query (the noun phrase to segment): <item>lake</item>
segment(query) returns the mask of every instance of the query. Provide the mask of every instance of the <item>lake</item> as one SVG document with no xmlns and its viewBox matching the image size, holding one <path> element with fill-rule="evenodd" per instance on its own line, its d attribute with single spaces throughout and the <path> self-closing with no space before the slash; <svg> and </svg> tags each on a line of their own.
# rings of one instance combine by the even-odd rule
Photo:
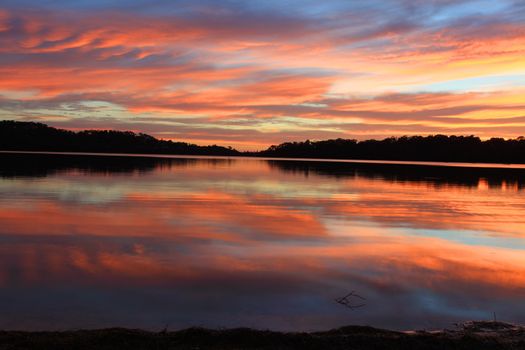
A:
<svg viewBox="0 0 525 350">
<path fill-rule="evenodd" d="M 492 319 L 495 311 L 498 320 L 525 323 L 525 169 L 438 166 L 409 164 L 351 163 L 233 158 L 151 157 L 2 154 L 0 160 L 0 328 L 25 330 L 124 327 L 173 330 L 192 326 L 219 327 L 248 327 L 277 330 L 320 330 L 354 324 L 405 330 L 451 327 L 454 322 Z M 334 301 L 352 292 L 346 306 Z"/>
</svg>

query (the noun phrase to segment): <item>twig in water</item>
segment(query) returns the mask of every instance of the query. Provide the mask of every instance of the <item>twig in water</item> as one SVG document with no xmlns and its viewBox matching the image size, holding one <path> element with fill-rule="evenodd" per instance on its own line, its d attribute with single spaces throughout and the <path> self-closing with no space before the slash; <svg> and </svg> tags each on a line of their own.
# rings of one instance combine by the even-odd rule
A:
<svg viewBox="0 0 525 350">
<path fill-rule="evenodd" d="M 367 299 L 359 295 L 354 291 L 353 291 L 342 297 L 335 299 L 336 302 L 352 310 L 362 307 L 366 305 L 365 303 L 355 304 L 352 301 L 352 299 L 358 299 L 365 300 Z"/>
</svg>

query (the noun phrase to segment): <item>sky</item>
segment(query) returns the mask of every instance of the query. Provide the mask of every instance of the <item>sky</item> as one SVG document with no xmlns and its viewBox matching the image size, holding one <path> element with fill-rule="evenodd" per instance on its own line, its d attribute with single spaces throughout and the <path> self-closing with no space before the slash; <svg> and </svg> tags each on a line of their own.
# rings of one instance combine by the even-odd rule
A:
<svg viewBox="0 0 525 350">
<path fill-rule="evenodd" d="M 364 139 L 408 135 L 447 134 L 510 138 L 525 135 L 525 0 L 391 0 L 345 1 L 278 0 L 253 1 L 143 0 L 114 1 L 86 0 L 57 1 L 49 0 L 0 0 L 0 119 L 43 122 L 52 126 L 70 129 L 112 129 L 144 132 L 160 138 L 203 144 L 219 144 L 245 150 L 256 150 L 287 141 L 345 138 Z"/>
</svg>

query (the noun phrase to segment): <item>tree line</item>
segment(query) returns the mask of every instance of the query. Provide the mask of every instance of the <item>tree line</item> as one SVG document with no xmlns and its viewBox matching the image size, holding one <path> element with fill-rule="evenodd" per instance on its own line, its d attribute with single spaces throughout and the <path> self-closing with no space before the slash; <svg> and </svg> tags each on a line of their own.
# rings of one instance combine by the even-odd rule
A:
<svg viewBox="0 0 525 350">
<path fill-rule="evenodd" d="M 42 123 L 10 121 L 0 121 L 0 149 L 5 150 L 34 151 L 90 152 L 119 153 L 171 154 L 204 155 L 217 155 L 228 156 L 239 155 L 239 152 L 231 148 L 214 145 L 203 146 L 182 142 L 174 142 L 170 140 L 160 140 L 150 135 L 128 131 L 100 130 L 86 130 L 77 132 L 50 127 Z"/>
<path fill-rule="evenodd" d="M 268 148 L 257 155 L 268 157 L 317 158 L 350 159 L 389 160 L 424 161 L 459 162 L 515 163 L 525 163 L 525 138 L 521 137 L 514 139 L 492 138 L 484 141 L 475 136 L 458 136 L 432 135 L 430 136 L 414 136 L 392 137 L 381 140 L 371 140 L 359 141 L 351 139 L 336 139 L 320 141 L 288 142 Z"/>
<path fill-rule="evenodd" d="M 169 154 L 239 156 L 250 156 L 286 158 L 356 159 L 461 162 L 514 163 L 525 163 L 525 137 L 513 139 L 493 138 L 484 141 L 475 136 L 453 136 L 441 135 L 392 137 L 381 140 L 334 139 L 321 141 L 286 142 L 278 145 L 274 145 L 265 150 L 256 152 L 240 152 L 232 148 L 214 145 L 208 146 L 200 146 L 193 144 L 168 140 L 161 140 L 146 134 L 127 131 L 101 130 L 86 130 L 77 132 L 54 128 L 41 123 L 12 121 L 0 121 L 0 150 L 38 151 L 87 152 Z"/>
</svg>

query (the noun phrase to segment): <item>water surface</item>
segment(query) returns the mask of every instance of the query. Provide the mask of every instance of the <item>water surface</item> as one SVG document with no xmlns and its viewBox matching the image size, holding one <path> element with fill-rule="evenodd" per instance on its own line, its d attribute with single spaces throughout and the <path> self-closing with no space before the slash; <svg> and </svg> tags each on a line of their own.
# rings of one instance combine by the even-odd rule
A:
<svg viewBox="0 0 525 350">
<path fill-rule="evenodd" d="M 61 329 L 123 326 L 153 329 L 178 329 L 192 326 L 225 327 L 241 326 L 282 330 L 320 330 L 353 323 L 398 329 L 450 327 L 453 322 L 492 318 L 493 311 L 504 321 L 525 323 L 525 170 L 515 169 L 288 161 L 256 159 L 217 159 L 1 154 L 0 162 L 0 329 Z M 333 301 L 353 290 L 366 299 L 363 306 L 352 310 Z M 364 303 L 351 297 L 351 305 Z"/>
</svg>

